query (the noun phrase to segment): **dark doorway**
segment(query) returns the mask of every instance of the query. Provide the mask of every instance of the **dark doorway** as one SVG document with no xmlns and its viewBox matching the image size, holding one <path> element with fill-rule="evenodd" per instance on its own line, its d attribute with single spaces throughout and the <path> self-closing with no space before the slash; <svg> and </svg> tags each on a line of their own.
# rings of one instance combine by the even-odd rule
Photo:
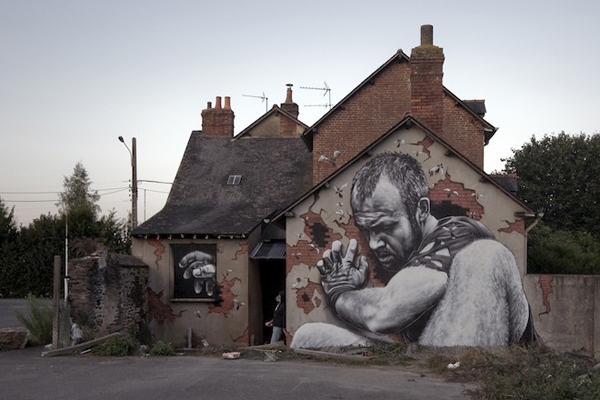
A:
<svg viewBox="0 0 600 400">
<path fill-rule="evenodd" d="M 263 322 L 263 343 L 269 343 L 272 332 L 272 328 L 264 326 L 264 322 L 271 320 L 277 303 L 275 299 L 279 292 L 285 291 L 285 260 L 260 260 L 259 267 L 262 292 L 262 301 L 264 321 Z"/>
</svg>

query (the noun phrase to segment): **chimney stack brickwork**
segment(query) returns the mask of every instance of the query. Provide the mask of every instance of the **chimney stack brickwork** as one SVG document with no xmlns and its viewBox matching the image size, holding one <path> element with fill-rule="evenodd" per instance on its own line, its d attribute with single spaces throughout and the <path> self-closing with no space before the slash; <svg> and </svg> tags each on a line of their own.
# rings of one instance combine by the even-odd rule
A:
<svg viewBox="0 0 600 400">
<path fill-rule="evenodd" d="M 433 34 L 432 29 L 423 29 L 431 26 L 423 26 L 422 31 L 421 46 L 414 48 L 411 53 L 411 114 L 423 121 L 433 130 L 438 133 L 442 133 L 444 129 L 444 116 L 443 101 L 444 97 L 443 84 L 443 64 L 445 59 L 442 48 L 433 45 Z"/>
<path fill-rule="evenodd" d="M 284 117 L 280 117 L 280 137 L 297 137 L 301 135 L 298 131 L 298 126 L 297 122 Z M 293 102 L 292 84 L 287 84 L 286 99 L 284 103 L 281 103 L 280 108 L 297 119 L 299 115 L 299 105 Z"/>
<path fill-rule="evenodd" d="M 233 137 L 234 131 L 234 113 L 231 109 L 230 101 L 230 97 L 225 97 L 225 105 L 222 109 L 221 101 L 221 97 L 217 95 L 214 108 L 212 108 L 212 104 L 208 101 L 207 108 L 201 112 L 202 120 L 202 134 L 214 136 L 228 136 Z"/>
<path fill-rule="evenodd" d="M 421 121 L 479 167 L 483 169 L 483 156 L 484 138 L 482 122 L 465 109 L 457 105 L 453 97 L 445 93 L 443 85 L 443 65 L 445 57 L 442 48 L 433 45 L 433 27 L 426 25 L 421 28 L 421 45 L 412 50 L 410 62 L 406 62 L 403 55 L 398 57 L 398 62 L 391 63 L 357 91 L 313 130 L 313 184 L 320 182 L 378 138 L 409 113 Z M 336 150 L 340 152 L 334 162 L 318 161 L 322 155 L 331 158 Z"/>
</svg>

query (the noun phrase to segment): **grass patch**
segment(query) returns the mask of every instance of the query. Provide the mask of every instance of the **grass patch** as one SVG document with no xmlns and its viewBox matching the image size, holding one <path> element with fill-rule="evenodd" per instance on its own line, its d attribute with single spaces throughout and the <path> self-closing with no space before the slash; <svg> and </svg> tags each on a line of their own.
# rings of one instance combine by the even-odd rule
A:
<svg viewBox="0 0 600 400">
<path fill-rule="evenodd" d="M 27 301 L 24 312 L 16 308 L 13 308 L 13 312 L 18 321 L 27 329 L 28 329 L 31 335 L 31 341 L 35 344 L 43 344 L 52 343 L 53 313 L 52 307 L 47 300 L 35 297 L 31 293 L 27 297 Z"/>
<path fill-rule="evenodd" d="M 425 361 L 426 367 L 433 372 L 442 374 L 452 380 L 476 384 L 478 388 L 470 390 L 468 394 L 478 399 L 500 399 L 561 400 L 566 399 L 595 400 L 600 399 L 600 370 L 592 368 L 598 362 L 590 358 L 566 353 L 558 353 L 540 345 L 535 345 L 527 348 L 518 346 L 481 348 L 476 347 L 464 349 L 460 352 L 450 353 L 442 351 L 432 353 Z M 447 369 L 447 364 L 460 361 L 461 366 L 454 370 Z"/>
</svg>

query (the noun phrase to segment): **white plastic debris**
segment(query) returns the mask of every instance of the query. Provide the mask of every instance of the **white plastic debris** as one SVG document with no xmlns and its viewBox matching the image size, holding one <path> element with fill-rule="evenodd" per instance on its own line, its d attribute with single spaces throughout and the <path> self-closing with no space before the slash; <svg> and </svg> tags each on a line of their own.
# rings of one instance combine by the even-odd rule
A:
<svg viewBox="0 0 600 400">
<path fill-rule="evenodd" d="M 452 364 L 453 363 L 448 364 L 447 368 L 453 370 L 458 368 L 459 366 L 460 368 L 460 362 L 457 362 Z"/>
</svg>

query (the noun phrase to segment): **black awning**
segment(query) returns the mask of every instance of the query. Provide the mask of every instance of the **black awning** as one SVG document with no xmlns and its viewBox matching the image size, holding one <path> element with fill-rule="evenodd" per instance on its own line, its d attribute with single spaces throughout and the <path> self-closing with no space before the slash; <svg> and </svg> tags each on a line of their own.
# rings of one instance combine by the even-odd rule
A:
<svg viewBox="0 0 600 400">
<path fill-rule="evenodd" d="M 286 243 L 283 241 L 261 241 L 255 246 L 250 255 L 250 259 L 286 259 Z"/>
</svg>

